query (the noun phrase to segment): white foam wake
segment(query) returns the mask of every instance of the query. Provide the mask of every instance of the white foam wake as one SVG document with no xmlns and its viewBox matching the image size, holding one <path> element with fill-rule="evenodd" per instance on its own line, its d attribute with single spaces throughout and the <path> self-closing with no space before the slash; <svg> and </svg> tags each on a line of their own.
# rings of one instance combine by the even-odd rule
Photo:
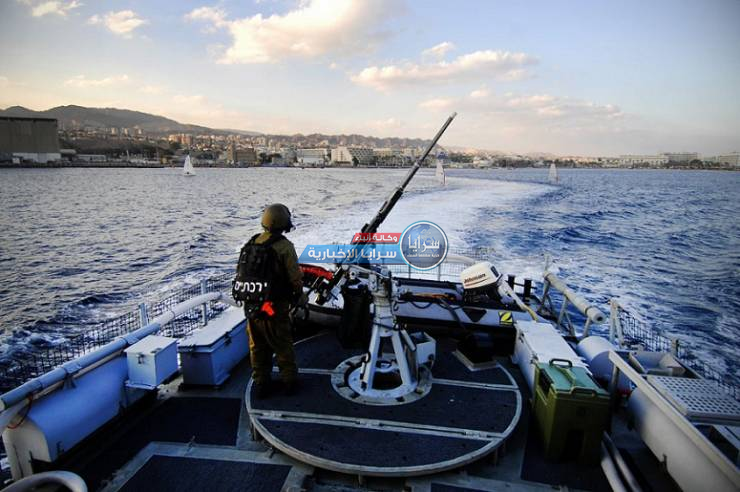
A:
<svg viewBox="0 0 740 492">
<path fill-rule="evenodd" d="M 491 230 L 491 224 L 481 224 L 480 211 L 484 209 L 515 206 L 521 200 L 547 192 L 549 187 L 536 184 L 504 182 L 484 179 L 448 177 L 447 186 L 441 188 L 431 175 L 426 173 L 415 178 L 413 191 L 402 197 L 381 227 L 379 232 L 401 232 L 412 223 L 422 220 L 430 221 L 440 226 L 447 234 L 451 249 L 462 250 L 472 247 L 466 240 L 478 230 Z M 312 223 L 311 227 L 291 233 L 291 238 L 299 252 L 308 244 L 342 243 L 350 241 L 354 233 L 359 232 L 363 224 L 372 218 L 392 188 L 384 185 L 385 194 L 362 201 L 360 205 L 337 204 L 338 212 L 326 217 L 320 222 Z M 389 176 L 386 181 L 393 181 L 397 176 Z M 375 179 L 383 179 L 383 175 L 377 175 Z M 358 183 L 359 189 L 364 183 Z"/>
</svg>

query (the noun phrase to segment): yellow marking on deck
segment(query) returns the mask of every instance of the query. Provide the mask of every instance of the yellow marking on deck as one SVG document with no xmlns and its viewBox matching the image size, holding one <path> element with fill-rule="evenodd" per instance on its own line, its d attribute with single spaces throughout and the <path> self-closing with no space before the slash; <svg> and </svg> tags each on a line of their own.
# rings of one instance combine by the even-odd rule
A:
<svg viewBox="0 0 740 492">
<path fill-rule="evenodd" d="M 499 315 L 500 324 L 513 324 L 513 317 L 512 312 L 506 311 L 501 311 L 500 310 Z"/>
</svg>

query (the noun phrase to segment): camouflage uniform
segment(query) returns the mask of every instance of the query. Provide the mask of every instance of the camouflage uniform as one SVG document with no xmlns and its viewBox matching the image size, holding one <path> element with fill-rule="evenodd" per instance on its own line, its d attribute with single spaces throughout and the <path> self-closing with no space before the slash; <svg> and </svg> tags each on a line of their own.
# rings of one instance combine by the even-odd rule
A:
<svg viewBox="0 0 740 492">
<path fill-rule="evenodd" d="M 275 353 L 281 379 L 286 383 L 293 383 L 297 377 L 297 368 L 293 346 L 292 330 L 289 316 L 290 304 L 302 294 L 302 273 L 298 265 L 298 258 L 293 244 L 288 240 L 284 238 L 272 244 L 280 264 L 280 273 L 286 276 L 281 280 L 292 294 L 291 298 L 277 299 L 272 301 L 274 316 L 250 320 L 248 324 L 250 358 L 253 370 L 253 378 L 256 384 L 265 384 L 269 383 L 272 370 L 272 358 Z M 274 233 L 264 232 L 255 239 L 256 244 L 261 244 L 269 240 Z"/>
</svg>

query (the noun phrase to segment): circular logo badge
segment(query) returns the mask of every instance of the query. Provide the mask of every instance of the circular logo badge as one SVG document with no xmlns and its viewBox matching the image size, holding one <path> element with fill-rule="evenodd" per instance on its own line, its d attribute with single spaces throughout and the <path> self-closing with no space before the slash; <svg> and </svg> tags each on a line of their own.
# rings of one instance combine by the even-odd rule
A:
<svg viewBox="0 0 740 492">
<path fill-rule="evenodd" d="M 400 244 L 401 254 L 404 260 L 412 267 L 419 270 L 427 270 L 437 267 L 445 258 L 448 251 L 448 243 L 447 236 L 441 228 L 432 222 L 424 221 L 420 221 L 410 225 L 401 235 Z"/>
</svg>

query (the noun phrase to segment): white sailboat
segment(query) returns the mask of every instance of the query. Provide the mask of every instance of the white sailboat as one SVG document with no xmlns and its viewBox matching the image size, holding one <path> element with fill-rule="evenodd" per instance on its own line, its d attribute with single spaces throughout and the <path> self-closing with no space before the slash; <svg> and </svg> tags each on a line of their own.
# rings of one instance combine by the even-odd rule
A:
<svg viewBox="0 0 740 492">
<path fill-rule="evenodd" d="M 559 180 L 557 168 L 555 163 L 551 163 L 549 171 L 549 178 L 548 178 L 550 183 L 558 183 Z"/>
<path fill-rule="evenodd" d="M 195 176 L 196 174 L 194 168 L 192 164 L 190 155 L 186 156 L 186 157 L 183 169 L 183 175 L 188 176 Z"/>
<path fill-rule="evenodd" d="M 442 160 L 438 158 L 437 161 L 436 167 L 435 176 L 440 184 L 444 186 L 446 185 L 446 177 L 442 162 Z"/>
</svg>

